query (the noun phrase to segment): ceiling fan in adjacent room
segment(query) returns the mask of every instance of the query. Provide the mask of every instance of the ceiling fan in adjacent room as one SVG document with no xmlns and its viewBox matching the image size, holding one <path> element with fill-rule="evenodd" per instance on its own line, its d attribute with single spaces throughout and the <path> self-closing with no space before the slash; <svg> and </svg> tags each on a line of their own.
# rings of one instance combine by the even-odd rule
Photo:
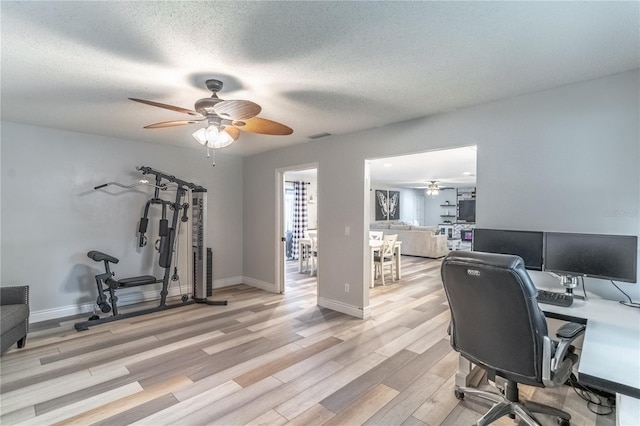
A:
<svg viewBox="0 0 640 426">
<path fill-rule="evenodd" d="M 430 196 L 434 197 L 438 195 L 441 188 L 438 186 L 436 181 L 430 181 L 430 182 L 425 192 L 428 196 Z"/>
<path fill-rule="evenodd" d="M 249 100 L 225 100 L 218 98 L 217 93 L 223 88 L 223 84 L 220 80 L 210 79 L 205 82 L 207 87 L 212 93 L 212 97 L 196 100 L 193 110 L 152 101 L 135 98 L 128 99 L 145 104 L 190 115 L 188 119 L 161 122 L 143 126 L 147 129 L 155 129 L 179 126 L 203 122 L 208 125 L 193 133 L 193 137 L 202 145 L 210 149 L 222 148 L 228 146 L 239 138 L 240 131 L 269 135 L 289 135 L 294 132 L 291 128 L 283 124 L 256 116 L 261 112 L 261 106 Z"/>
</svg>

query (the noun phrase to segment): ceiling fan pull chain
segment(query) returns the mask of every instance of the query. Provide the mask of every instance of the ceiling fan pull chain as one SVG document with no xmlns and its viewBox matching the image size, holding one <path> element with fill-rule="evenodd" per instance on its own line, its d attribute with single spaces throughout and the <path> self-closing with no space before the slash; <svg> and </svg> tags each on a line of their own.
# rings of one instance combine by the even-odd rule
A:
<svg viewBox="0 0 640 426">
<path fill-rule="evenodd" d="M 207 151 L 207 158 L 210 158 L 211 156 L 210 150 L 209 146 L 206 147 Z"/>
<path fill-rule="evenodd" d="M 212 167 L 215 167 L 215 148 L 212 148 L 211 150 L 212 152 L 212 156 L 211 154 L 212 160 Z"/>
</svg>

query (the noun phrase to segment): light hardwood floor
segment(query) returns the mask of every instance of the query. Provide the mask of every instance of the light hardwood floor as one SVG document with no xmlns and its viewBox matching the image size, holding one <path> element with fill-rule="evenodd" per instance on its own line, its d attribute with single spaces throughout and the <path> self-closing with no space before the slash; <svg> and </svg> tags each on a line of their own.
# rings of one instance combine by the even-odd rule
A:
<svg viewBox="0 0 640 426">
<path fill-rule="evenodd" d="M 89 331 L 75 332 L 76 317 L 32 325 L 25 349 L 12 349 L 1 358 L 0 421 L 2 425 L 20 424 L 189 425 L 211 424 L 232 425 L 441 425 L 466 425 L 474 423 L 490 405 L 470 399 L 460 402 L 453 396 L 453 376 L 457 367 L 457 355 L 451 350 L 446 333 L 449 315 L 439 275 L 440 261 L 403 256 L 403 280 L 371 289 L 372 318 L 365 321 L 316 306 L 316 279 L 296 272 L 297 262 L 288 267 L 286 295 L 271 294 L 242 284 L 216 291 L 212 299 L 228 299 L 229 306 L 192 305 L 93 327 Z M 554 389 L 522 388 L 522 396 L 563 407 L 573 415 L 572 425 L 614 425 L 614 415 L 595 416 L 569 387 Z M 506 417 L 495 424 L 508 425 L 514 422 Z M 546 424 L 556 424 L 551 418 L 543 418 Z M 488 386 L 481 376 L 477 384 Z"/>
</svg>

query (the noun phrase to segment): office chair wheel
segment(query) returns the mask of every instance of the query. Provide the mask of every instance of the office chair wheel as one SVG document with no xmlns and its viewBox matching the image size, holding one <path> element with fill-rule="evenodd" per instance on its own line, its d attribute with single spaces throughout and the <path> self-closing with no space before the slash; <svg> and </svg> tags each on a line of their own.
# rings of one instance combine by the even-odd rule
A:
<svg viewBox="0 0 640 426">
<path fill-rule="evenodd" d="M 464 393 L 457 389 L 453 391 L 455 396 L 458 400 L 463 400 L 464 398 Z M 563 426 L 565 426 L 564 424 Z"/>
</svg>

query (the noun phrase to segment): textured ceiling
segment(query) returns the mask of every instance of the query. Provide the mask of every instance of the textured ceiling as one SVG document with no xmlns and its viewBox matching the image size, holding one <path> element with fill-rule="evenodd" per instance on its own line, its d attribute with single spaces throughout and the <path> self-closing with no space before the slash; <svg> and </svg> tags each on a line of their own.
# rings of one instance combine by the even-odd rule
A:
<svg viewBox="0 0 640 426">
<path fill-rule="evenodd" d="M 199 125 L 144 131 L 145 124 L 186 118 L 182 114 L 128 101 L 130 96 L 191 108 L 196 100 L 210 95 L 203 83 L 208 78 L 220 78 L 224 83 L 221 99 L 249 99 L 263 106 L 261 117 L 281 122 L 295 129 L 291 136 L 264 136 L 245 134 L 225 151 L 243 156 L 297 143 L 310 142 L 309 136 L 320 133 L 342 134 L 638 68 L 640 64 L 639 2 L 176 2 L 1 2 L 1 113 L 4 120 L 107 136 L 192 147 L 196 145 L 190 135 Z"/>
</svg>

